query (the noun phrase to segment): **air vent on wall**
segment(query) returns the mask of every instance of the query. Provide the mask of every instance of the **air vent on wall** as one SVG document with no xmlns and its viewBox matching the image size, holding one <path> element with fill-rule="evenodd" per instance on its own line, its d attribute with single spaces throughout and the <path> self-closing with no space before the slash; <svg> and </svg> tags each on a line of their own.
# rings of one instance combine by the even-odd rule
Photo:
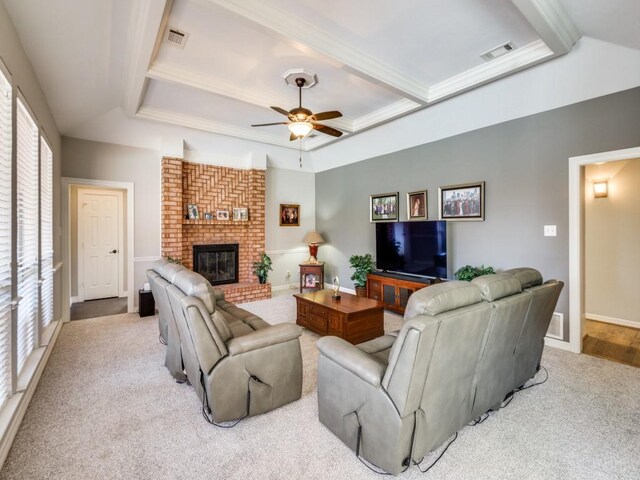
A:
<svg viewBox="0 0 640 480">
<path fill-rule="evenodd" d="M 485 52 L 480 56 L 486 61 L 490 61 L 514 50 L 515 48 L 514 44 L 510 41 L 508 42 Z"/>
<path fill-rule="evenodd" d="M 186 42 L 188 38 L 189 34 L 173 27 L 167 27 L 165 38 L 166 42 L 174 46 L 184 49 Z"/>
<path fill-rule="evenodd" d="M 554 312 L 552 316 L 546 336 L 552 338 L 563 340 L 564 322 L 563 318 L 564 318 L 562 313 Z"/>
</svg>

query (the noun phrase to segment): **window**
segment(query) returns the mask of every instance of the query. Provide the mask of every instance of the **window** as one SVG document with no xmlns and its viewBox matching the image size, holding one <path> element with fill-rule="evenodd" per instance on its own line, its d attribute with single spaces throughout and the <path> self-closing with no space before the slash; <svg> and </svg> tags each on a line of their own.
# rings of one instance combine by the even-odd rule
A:
<svg viewBox="0 0 640 480">
<path fill-rule="evenodd" d="M 53 320 L 53 197 L 53 157 L 51 149 L 42 136 L 40 138 L 40 215 L 41 253 L 41 288 L 40 323 L 41 331 L 45 329 Z"/>
<path fill-rule="evenodd" d="M 12 117 L 11 113 L 12 99 L 12 92 L 11 85 L 0 67 L 0 407 L 11 394 L 12 384 L 11 359 L 11 263 L 12 241 L 11 227 L 12 197 L 11 171 L 12 163 Z"/>
<path fill-rule="evenodd" d="M 17 104 L 17 140 L 16 144 L 17 160 L 16 204 L 17 222 L 17 288 L 19 302 L 18 306 L 17 341 L 17 373 L 20 374 L 27 358 L 36 346 L 37 336 L 38 298 L 38 242 L 39 238 L 38 225 L 38 207 L 39 139 L 37 126 L 23 101 L 18 97 Z"/>
</svg>

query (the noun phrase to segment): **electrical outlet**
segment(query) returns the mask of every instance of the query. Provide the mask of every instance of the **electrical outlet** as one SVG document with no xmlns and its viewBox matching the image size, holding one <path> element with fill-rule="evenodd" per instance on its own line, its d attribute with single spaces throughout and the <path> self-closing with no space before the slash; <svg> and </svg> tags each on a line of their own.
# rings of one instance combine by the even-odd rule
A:
<svg viewBox="0 0 640 480">
<path fill-rule="evenodd" d="M 557 234 L 556 229 L 556 225 L 545 225 L 544 228 L 544 236 L 546 236 L 555 237 Z"/>
</svg>

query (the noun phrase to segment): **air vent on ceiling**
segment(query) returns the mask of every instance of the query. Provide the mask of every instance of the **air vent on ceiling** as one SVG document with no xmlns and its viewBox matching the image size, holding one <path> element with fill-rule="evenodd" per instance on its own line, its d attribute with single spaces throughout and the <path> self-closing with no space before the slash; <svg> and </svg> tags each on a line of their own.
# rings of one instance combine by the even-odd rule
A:
<svg viewBox="0 0 640 480">
<path fill-rule="evenodd" d="M 514 45 L 511 41 L 506 43 L 485 52 L 480 56 L 486 61 L 490 61 L 501 56 L 506 54 L 516 49 Z"/>
<path fill-rule="evenodd" d="M 184 48 L 189 35 L 188 33 L 184 32 L 173 27 L 167 27 L 165 38 L 166 42 L 172 45 L 180 48 Z"/>
<path fill-rule="evenodd" d="M 564 322 L 564 317 L 562 313 L 554 312 L 552 316 L 546 336 L 552 338 L 563 340 Z"/>
</svg>

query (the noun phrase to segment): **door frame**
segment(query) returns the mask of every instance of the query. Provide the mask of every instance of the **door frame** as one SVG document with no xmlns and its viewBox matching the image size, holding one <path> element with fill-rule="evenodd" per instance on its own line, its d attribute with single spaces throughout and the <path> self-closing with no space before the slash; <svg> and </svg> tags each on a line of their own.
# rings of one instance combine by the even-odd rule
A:
<svg viewBox="0 0 640 480">
<path fill-rule="evenodd" d="M 570 322 L 569 350 L 576 353 L 582 353 L 582 337 L 585 310 L 584 305 L 584 200 L 585 191 L 584 178 L 584 166 L 591 164 L 640 158 L 640 147 L 631 148 L 572 157 L 569 158 L 569 299 Z M 555 342 L 566 344 L 566 342 Z"/>
<path fill-rule="evenodd" d="M 118 234 L 118 249 L 120 253 L 124 252 L 124 228 L 122 228 L 124 224 L 124 189 L 103 189 L 79 187 L 77 198 L 77 239 L 78 245 L 77 252 L 78 256 L 77 263 L 78 293 L 78 301 L 82 302 L 85 300 L 84 277 L 84 250 L 80 254 L 80 243 L 84 238 L 84 220 L 81 208 L 81 195 L 86 193 L 93 194 L 111 193 L 117 195 L 119 199 L 118 213 L 119 217 Z M 118 260 L 118 297 L 123 297 L 128 295 L 124 288 L 124 256 L 121 254 Z"/>
<path fill-rule="evenodd" d="M 134 313 L 134 264 L 133 260 L 134 248 L 134 183 L 126 182 L 99 180 L 68 177 L 61 177 L 62 211 L 62 241 L 63 265 L 62 288 L 63 293 L 62 304 L 62 321 L 67 323 L 70 319 L 71 295 L 71 279 L 70 260 L 71 256 L 70 207 L 70 191 L 72 186 L 79 187 L 99 187 L 126 190 L 127 234 L 126 242 L 127 246 L 127 309 L 128 313 Z"/>
</svg>

